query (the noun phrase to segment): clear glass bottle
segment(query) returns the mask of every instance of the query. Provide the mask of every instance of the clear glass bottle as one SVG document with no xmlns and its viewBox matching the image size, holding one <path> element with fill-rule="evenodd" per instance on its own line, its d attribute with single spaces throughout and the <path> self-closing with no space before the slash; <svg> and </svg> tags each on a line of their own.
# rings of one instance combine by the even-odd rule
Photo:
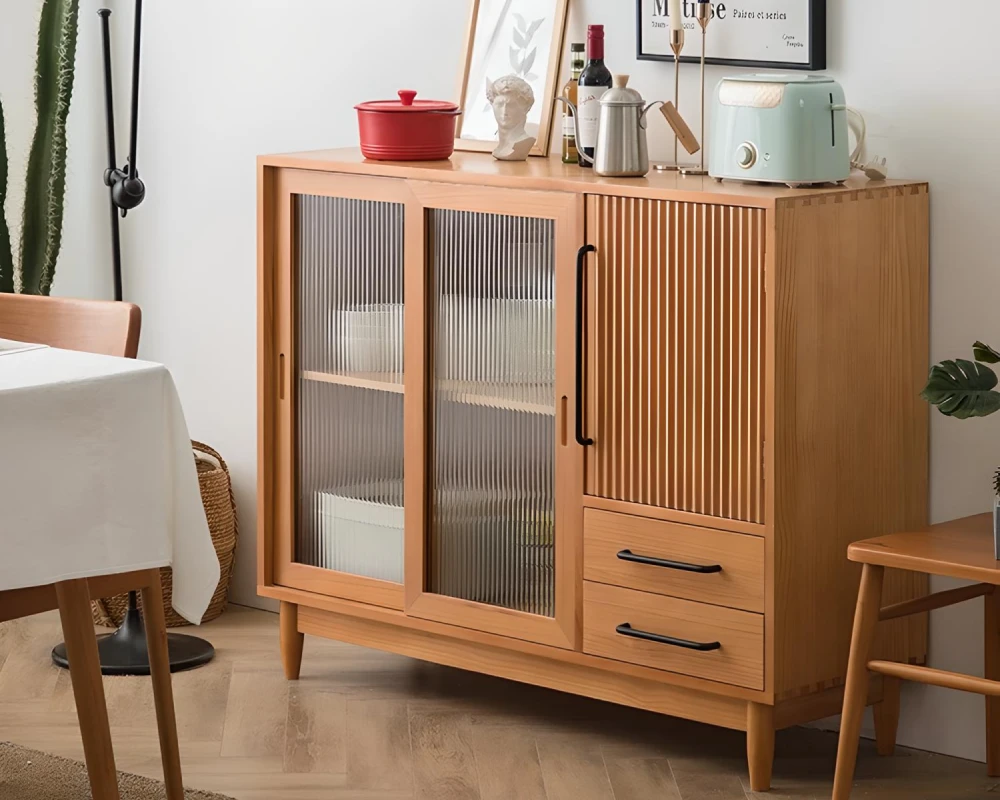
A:
<svg viewBox="0 0 1000 800">
<path fill-rule="evenodd" d="M 572 76 L 563 89 L 563 96 L 575 106 L 578 100 L 578 82 L 585 65 L 585 43 L 572 43 L 571 48 L 571 66 Z M 576 142 L 575 125 L 573 118 L 568 106 L 563 108 L 563 123 L 562 162 L 569 164 L 577 164 L 579 160 Z"/>
</svg>

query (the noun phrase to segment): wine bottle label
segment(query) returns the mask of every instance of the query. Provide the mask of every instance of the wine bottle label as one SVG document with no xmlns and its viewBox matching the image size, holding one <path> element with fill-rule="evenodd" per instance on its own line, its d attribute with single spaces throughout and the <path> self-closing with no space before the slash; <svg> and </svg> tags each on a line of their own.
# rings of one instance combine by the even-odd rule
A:
<svg viewBox="0 0 1000 800">
<path fill-rule="evenodd" d="M 597 143 L 598 130 L 600 111 L 600 101 L 603 95 L 607 91 L 607 87 L 585 86 L 580 86 L 578 90 L 579 136 L 578 147 L 585 148 L 595 148 Z"/>
<path fill-rule="evenodd" d="M 565 115 L 563 121 L 563 137 L 569 139 L 574 139 L 576 134 L 574 119 L 570 115 Z"/>
</svg>

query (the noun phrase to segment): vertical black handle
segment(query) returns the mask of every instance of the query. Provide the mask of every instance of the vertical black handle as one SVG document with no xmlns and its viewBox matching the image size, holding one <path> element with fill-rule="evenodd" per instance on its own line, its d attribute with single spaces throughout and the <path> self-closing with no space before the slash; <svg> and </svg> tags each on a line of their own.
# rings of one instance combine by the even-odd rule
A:
<svg viewBox="0 0 1000 800">
<path fill-rule="evenodd" d="M 586 311 L 585 307 L 584 288 L 586 273 L 587 254 L 596 252 L 596 247 L 588 243 L 578 251 L 577 262 L 576 356 L 576 394 L 575 437 L 578 444 L 584 447 L 594 445 L 594 440 L 584 435 L 584 417 L 583 398 L 585 389 L 584 385 L 583 364 L 584 357 L 583 348 L 584 331 Z"/>
</svg>

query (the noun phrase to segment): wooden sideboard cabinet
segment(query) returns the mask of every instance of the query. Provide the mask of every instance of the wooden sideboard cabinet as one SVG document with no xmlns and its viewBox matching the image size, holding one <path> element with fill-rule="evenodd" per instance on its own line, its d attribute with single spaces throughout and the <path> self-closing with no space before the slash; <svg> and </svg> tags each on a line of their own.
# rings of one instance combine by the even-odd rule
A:
<svg viewBox="0 0 1000 800">
<path fill-rule="evenodd" d="M 755 790 L 769 788 L 775 730 L 840 712 L 859 573 L 845 558 L 848 542 L 927 523 L 929 412 L 917 396 L 928 369 L 928 186 L 899 180 L 803 190 L 733 184 L 667 174 L 639 180 L 603 179 L 553 159 L 501 164 L 484 155 L 458 154 L 448 163 L 370 163 L 348 150 L 261 157 L 258 167 L 259 329 L 259 593 L 281 601 L 281 653 L 288 678 L 297 678 L 306 633 L 748 732 L 749 777 Z M 879 638 L 880 658 L 918 662 L 926 658 L 926 617 L 884 622 Z M 926 577 L 900 573 L 886 577 L 886 603 L 927 594 Z M 869 691 L 883 731 L 894 727 L 892 705 L 877 678 Z"/>
</svg>

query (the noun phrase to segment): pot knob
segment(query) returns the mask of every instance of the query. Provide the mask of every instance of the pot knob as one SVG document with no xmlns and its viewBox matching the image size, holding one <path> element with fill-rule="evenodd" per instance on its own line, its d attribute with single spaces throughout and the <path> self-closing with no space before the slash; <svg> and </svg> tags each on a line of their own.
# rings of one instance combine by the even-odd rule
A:
<svg viewBox="0 0 1000 800">
<path fill-rule="evenodd" d="M 398 95 L 403 106 L 412 106 L 417 93 L 416 91 L 410 90 L 399 90 Z"/>
</svg>

